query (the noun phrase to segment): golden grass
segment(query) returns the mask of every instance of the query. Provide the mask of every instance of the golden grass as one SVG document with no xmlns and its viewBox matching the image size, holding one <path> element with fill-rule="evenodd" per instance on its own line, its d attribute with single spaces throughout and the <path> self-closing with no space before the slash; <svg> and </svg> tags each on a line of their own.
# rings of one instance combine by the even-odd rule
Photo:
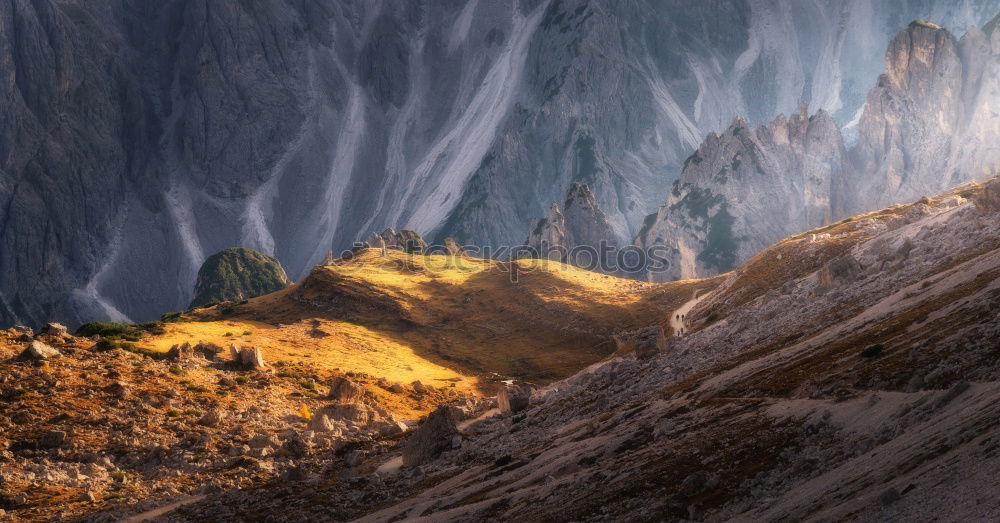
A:
<svg viewBox="0 0 1000 523">
<path fill-rule="evenodd" d="M 151 342 L 151 348 L 162 351 L 178 342 L 203 340 L 223 344 L 231 342 L 258 345 L 270 361 L 308 361 L 323 367 L 359 372 L 405 383 L 416 380 L 437 385 L 444 383 L 490 391 L 492 382 L 501 377 L 516 377 L 540 383 L 565 377 L 615 352 L 611 336 L 618 331 L 665 323 L 670 312 L 689 299 L 696 288 L 712 288 L 719 280 L 694 280 L 662 284 L 646 283 L 597 274 L 552 261 L 526 260 L 508 263 L 476 258 L 442 255 L 414 256 L 395 251 L 368 250 L 330 266 L 317 266 L 307 278 L 290 288 L 237 305 L 228 315 L 220 308 L 200 310 L 185 317 L 190 321 L 168 324 L 167 333 Z"/>
</svg>

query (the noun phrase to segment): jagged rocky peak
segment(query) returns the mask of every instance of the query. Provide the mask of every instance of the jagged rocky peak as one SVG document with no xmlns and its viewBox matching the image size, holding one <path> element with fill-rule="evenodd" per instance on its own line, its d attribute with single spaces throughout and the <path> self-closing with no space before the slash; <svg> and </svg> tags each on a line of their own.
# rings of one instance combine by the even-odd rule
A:
<svg viewBox="0 0 1000 523">
<path fill-rule="evenodd" d="M 810 116 L 806 105 L 789 118 L 780 115 L 767 125 L 751 129 L 743 118 L 738 118 L 721 134 L 710 133 L 695 152 L 685 162 L 681 177 L 674 185 L 665 203 L 656 214 L 648 216 L 634 244 L 648 252 L 655 247 L 662 251 L 670 267 L 646 274 L 654 282 L 715 274 L 728 271 L 766 246 L 790 234 L 828 223 L 831 219 L 831 204 L 846 166 L 846 151 L 839 129 L 828 113 L 821 110 Z"/>
<path fill-rule="evenodd" d="M 1000 129 L 997 97 L 1000 43 L 993 24 L 987 24 L 986 31 L 973 27 L 959 40 L 947 30 L 931 23 L 917 20 L 894 36 L 886 53 L 886 71 L 869 93 L 859 125 L 859 139 L 855 153 L 856 174 L 849 184 L 854 191 L 844 214 L 852 214 L 937 193 L 964 182 L 983 179 L 992 175 L 1000 164 L 1000 154 L 995 145 Z"/>
<path fill-rule="evenodd" d="M 553 201 L 545 218 L 535 220 L 524 243 L 544 257 L 565 261 L 560 253 L 552 252 L 551 248 L 570 250 L 576 247 L 598 247 L 603 243 L 609 245 L 618 245 L 617 237 L 605 213 L 600 207 L 590 187 L 584 183 L 572 183 L 569 188 L 562 209 Z"/>
<path fill-rule="evenodd" d="M 191 305 L 193 307 L 221 301 L 246 299 L 259 296 L 280 290 L 291 284 L 280 263 L 275 258 L 248 248 L 236 247 L 224 250 L 209 257 L 200 268 Z"/>
</svg>

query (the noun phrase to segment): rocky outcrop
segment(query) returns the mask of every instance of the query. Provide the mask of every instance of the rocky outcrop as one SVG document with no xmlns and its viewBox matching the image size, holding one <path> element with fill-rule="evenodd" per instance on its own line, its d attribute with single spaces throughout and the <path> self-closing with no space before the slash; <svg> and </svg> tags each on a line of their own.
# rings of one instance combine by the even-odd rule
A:
<svg viewBox="0 0 1000 523">
<path fill-rule="evenodd" d="M 343 403 L 357 403 L 363 400 L 365 391 L 363 387 L 344 377 L 336 377 L 333 381 L 327 398 Z"/>
<path fill-rule="evenodd" d="M 856 165 L 855 174 L 847 183 L 850 192 L 843 200 L 844 208 L 837 210 L 842 214 L 853 214 L 938 193 L 966 181 L 981 180 L 993 175 L 1000 166 L 1000 113 L 1000 103 L 995 95 L 1000 85 L 1000 33 L 989 27 L 990 35 L 974 26 L 959 40 L 947 30 L 928 22 L 915 21 L 892 40 L 885 55 L 886 70 L 868 96 L 859 125 L 859 141 L 853 153 Z"/>
<path fill-rule="evenodd" d="M 248 347 L 242 347 L 234 344 L 230 346 L 230 355 L 232 362 L 236 365 L 246 369 L 257 370 L 266 368 L 267 365 L 259 348 L 254 346 Z"/>
<path fill-rule="evenodd" d="M 393 228 L 388 228 L 381 232 L 372 233 L 363 244 L 369 248 L 382 249 L 381 248 L 399 250 L 411 254 L 423 254 L 427 249 L 427 243 L 420 234 L 414 231 L 404 229 L 397 232 Z"/>
<path fill-rule="evenodd" d="M 525 410 L 529 407 L 534 387 L 527 384 L 521 384 L 517 385 L 509 385 L 502 387 L 497 396 L 497 404 L 500 411 L 506 413 L 516 413 Z"/>
<path fill-rule="evenodd" d="M 646 328 L 620 333 L 614 336 L 613 339 L 616 345 L 616 354 L 620 355 L 629 354 L 634 354 L 637 359 L 648 359 L 667 349 L 667 340 L 663 328 L 658 326 L 651 326 Z"/>
<path fill-rule="evenodd" d="M 546 217 L 536 220 L 532 224 L 524 244 L 529 250 L 530 256 L 573 264 L 593 270 L 606 269 L 602 272 L 614 272 L 614 256 L 600 256 L 602 246 L 616 248 L 620 242 L 605 213 L 601 209 L 588 185 L 580 183 L 571 183 L 561 210 L 557 203 L 553 202 Z"/>
<path fill-rule="evenodd" d="M 402 457 L 403 466 L 411 467 L 420 465 L 437 457 L 444 452 L 453 449 L 453 438 L 460 435 L 456 421 L 450 409 L 446 406 L 442 406 L 431 412 L 421 425 L 410 435 L 403 448 Z"/>
<path fill-rule="evenodd" d="M 191 307 L 217 302 L 246 299 L 263 295 L 286 288 L 290 283 L 280 263 L 271 256 L 246 248 L 230 248 L 209 257 L 199 270 Z"/>
<path fill-rule="evenodd" d="M 895 36 L 886 53 L 886 71 L 870 91 L 859 121 L 857 143 L 846 151 L 840 129 L 823 109 L 807 118 L 804 109 L 787 120 L 781 115 L 768 126 L 753 129 L 740 118 L 723 134 L 711 133 L 686 162 L 680 178 L 657 214 L 648 216 L 634 243 L 647 250 L 659 246 L 666 263 L 653 265 L 645 276 L 653 282 L 712 275 L 731 270 L 770 244 L 797 233 L 848 216 L 936 194 L 967 181 L 982 181 L 1000 168 L 1000 107 L 995 94 L 1000 87 L 1000 32 L 990 25 L 985 32 L 973 26 L 959 41 L 947 30 L 928 22 L 915 21 Z"/>
<path fill-rule="evenodd" d="M 45 360 L 61 356 L 61 353 L 56 349 L 38 340 L 31 342 L 27 348 L 21 353 L 21 358 L 31 360 Z"/>
<path fill-rule="evenodd" d="M 827 112 L 821 110 L 810 117 L 804 106 L 789 118 L 780 115 L 768 125 L 752 128 L 743 118 L 737 118 L 724 133 L 710 133 L 698 150 L 687 159 L 681 177 L 658 212 L 648 217 L 635 241 L 636 246 L 666 261 L 652 260 L 646 276 L 651 281 L 666 281 L 711 275 L 731 270 L 767 246 L 787 236 L 831 222 L 833 215 L 833 204 L 847 165 L 847 155 L 840 131 Z"/>
</svg>

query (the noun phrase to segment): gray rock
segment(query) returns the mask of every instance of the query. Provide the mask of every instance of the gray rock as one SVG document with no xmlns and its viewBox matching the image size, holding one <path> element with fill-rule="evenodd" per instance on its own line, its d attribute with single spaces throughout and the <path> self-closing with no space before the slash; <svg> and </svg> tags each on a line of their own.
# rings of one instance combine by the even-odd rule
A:
<svg viewBox="0 0 1000 523">
<path fill-rule="evenodd" d="M 54 449 L 62 446 L 67 438 L 67 432 L 56 430 L 52 430 L 42 434 L 37 441 L 38 448 L 43 449 Z"/>
<path fill-rule="evenodd" d="M 218 427 L 221 423 L 227 417 L 227 413 L 223 410 L 219 409 L 212 409 L 207 412 L 198 420 L 198 424 L 209 427 Z"/>
<path fill-rule="evenodd" d="M 61 353 L 56 349 L 40 341 L 36 340 L 31 342 L 27 348 L 21 353 L 20 357 L 24 359 L 37 360 L 45 360 L 61 356 Z"/>
<path fill-rule="evenodd" d="M 412 433 L 404 445 L 402 454 L 403 460 L 403 466 L 411 467 L 420 465 L 429 462 L 444 452 L 452 449 L 452 438 L 459 434 L 455 419 L 446 407 L 440 407 L 428 415 L 427 419 L 416 429 Z"/>
<path fill-rule="evenodd" d="M 245 347 L 230 344 L 230 355 L 234 364 L 246 369 L 263 369 L 268 367 L 259 348 L 255 346 Z"/>
<path fill-rule="evenodd" d="M 39 334 L 60 338 L 70 337 L 67 327 L 59 323 L 53 322 L 49 322 L 39 330 Z"/>
<path fill-rule="evenodd" d="M 0 161 L 0 300 L 0 325 L 56 319 L 68 324 L 108 315 L 109 304 L 130 318 L 153 317 L 191 298 L 191 289 L 176 282 L 194 280 L 203 255 L 239 243 L 276 255 L 294 278 L 303 276 L 329 249 L 346 247 L 379 224 L 406 223 L 422 234 L 434 230 L 475 245 L 513 245 L 573 181 L 587 182 L 619 238 L 631 238 L 645 215 L 656 209 L 687 155 L 707 132 L 721 130 L 738 113 L 756 123 L 793 110 L 802 96 L 835 112 L 837 121 L 848 122 L 865 101 L 858 91 L 882 69 L 882 48 L 900 20 L 936 15 L 951 28 L 982 23 L 982 1 L 935 3 L 919 0 L 849 4 L 807 3 L 791 10 L 782 2 L 736 3 L 721 10 L 712 3 L 690 2 L 678 18 L 674 4 L 617 2 L 600 5 L 571 0 L 564 2 L 479 3 L 465 15 L 463 3 L 431 2 L 422 10 L 405 1 L 372 4 L 296 2 L 154 2 L 139 10 L 125 3 L 6 2 L 0 8 L 0 61 L 18 77 L 0 84 L 0 99 L 11 100 L 0 129 L 8 153 Z M 785 20 L 785 45 L 761 45 L 748 54 L 748 41 L 775 35 L 757 33 L 760 20 Z M 988 35 L 966 44 L 969 52 L 990 49 Z M 988 70 L 968 70 L 969 78 L 992 80 Z M 985 122 L 991 108 L 978 106 L 970 114 Z M 224 46 L 214 38 L 219 32 L 232 35 Z M 838 81 L 826 81 L 835 62 Z M 205 32 L 206 19 L 219 30 Z M 866 23 L 842 23 L 863 16 Z M 598 56 L 580 49 L 602 49 Z"/>
<path fill-rule="evenodd" d="M 357 403 L 362 401 L 364 397 L 365 391 L 363 387 L 344 377 L 336 377 L 333 381 L 327 398 L 332 399 L 341 403 Z"/>
<path fill-rule="evenodd" d="M 189 342 L 185 342 L 181 344 L 175 344 L 167 351 L 166 356 L 168 359 L 176 361 L 184 361 L 189 360 L 195 357 L 195 352 Z"/>
<path fill-rule="evenodd" d="M 614 248 L 624 242 L 617 235 L 588 185 L 580 183 L 572 183 L 565 198 L 562 210 L 554 201 L 551 205 L 548 214 L 532 223 L 525 244 L 531 250 L 532 256 L 567 263 L 600 272 L 615 274 L 616 261 L 613 255 L 604 259 L 599 258 L 600 248 L 605 246 Z M 585 253 L 573 250 L 584 247 L 589 247 Z"/>
<path fill-rule="evenodd" d="M 534 389 L 532 386 L 524 384 L 512 385 L 506 386 L 499 391 L 497 398 L 498 407 L 501 412 L 510 413 L 516 413 L 525 410 L 529 407 L 532 393 Z"/>
</svg>

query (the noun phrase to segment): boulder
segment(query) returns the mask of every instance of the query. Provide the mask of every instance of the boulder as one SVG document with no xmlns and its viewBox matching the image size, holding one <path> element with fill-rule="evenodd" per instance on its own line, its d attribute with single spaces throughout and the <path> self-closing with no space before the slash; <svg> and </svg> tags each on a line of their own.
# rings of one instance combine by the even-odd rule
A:
<svg viewBox="0 0 1000 523">
<path fill-rule="evenodd" d="M 667 339 L 661 326 L 651 326 L 645 328 L 619 333 L 612 338 L 616 344 L 616 354 L 623 354 L 634 353 L 637 359 L 647 359 L 659 353 L 667 348 Z"/>
<path fill-rule="evenodd" d="M 63 445 L 66 439 L 67 435 L 64 431 L 52 430 L 41 435 L 37 442 L 38 449 L 52 449 L 57 448 Z"/>
<path fill-rule="evenodd" d="M 61 353 L 56 349 L 40 341 L 36 340 L 31 342 L 27 348 L 21 353 L 21 358 L 32 360 L 45 360 L 61 356 Z"/>
<path fill-rule="evenodd" d="M 858 261 L 849 254 L 833 259 L 817 272 L 818 282 L 821 286 L 825 286 L 856 281 L 862 272 L 862 268 Z"/>
<path fill-rule="evenodd" d="M 460 435 L 455 419 L 447 407 L 440 407 L 429 415 L 425 421 L 415 430 L 405 443 L 402 454 L 403 466 L 411 467 L 420 465 L 432 460 L 444 452 L 452 449 L 454 436 Z"/>
<path fill-rule="evenodd" d="M 426 394 L 430 393 L 435 392 L 435 388 L 431 386 L 423 384 L 421 381 L 417 380 L 410 383 L 413 390 L 419 394 Z"/>
<path fill-rule="evenodd" d="M 117 381 L 103 388 L 104 391 L 114 396 L 121 398 L 127 397 L 129 392 L 128 387 L 122 381 Z"/>
<path fill-rule="evenodd" d="M 9 328 L 8 332 L 11 337 L 15 337 L 25 335 L 29 337 L 34 337 L 34 330 L 30 327 L 22 325 L 16 325 Z"/>
<path fill-rule="evenodd" d="M 254 346 L 248 347 L 241 347 L 234 345 L 230 345 L 230 352 L 233 362 L 237 365 L 249 369 L 262 369 L 268 367 L 259 348 Z"/>
<path fill-rule="evenodd" d="M 215 360 L 219 355 L 226 351 L 222 346 L 208 342 L 200 341 L 193 348 L 194 353 L 202 356 L 211 361 Z"/>
<path fill-rule="evenodd" d="M 981 214 L 985 214 L 1000 211 L 1000 178 L 993 178 L 985 183 L 981 191 L 972 195 L 973 202 L 977 210 Z"/>
<path fill-rule="evenodd" d="M 330 399 L 335 400 L 341 403 L 358 403 L 363 400 L 365 391 L 363 387 L 344 377 L 338 377 L 334 379 L 327 397 Z"/>
<path fill-rule="evenodd" d="M 319 433 L 329 433 L 340 434 L 345 427 L 343 424 L 337 424 L 330 420 L 326 414 L 318 413 L 311 418 L 307 426 L 307 430 Z"/>
<path fill-rule="evenodd" d="M 177 361 L 182 361 L 191 359 L 196 355 L 190 343 L 186 342 L 182 344 L 175 344 L 167 351 L 166 358 Z"/>
<path fill-rule="evenodd" d="M 502 412 L 516 413 L 525 410 L 529 407 L 531 394 L 534 390 L 532 386 L 524 384 L 518 385 L 509 385 L 501 389 L 497 397 L 498 408 Z"/>
<path fill-rule="evenodd" d="M 217 427 L 227 416 L 226 412 L 220 409 L 211 409 L 198 420 L 198 424 L 209 427 Z"/>
<path fill-rule="evenodd" d="M 62 338 L 70 337 L 67 327 L 59 323 L 54 322 L 50 322 L 43 326 L 39 333 L 45 335 Z"/>
</svg>

